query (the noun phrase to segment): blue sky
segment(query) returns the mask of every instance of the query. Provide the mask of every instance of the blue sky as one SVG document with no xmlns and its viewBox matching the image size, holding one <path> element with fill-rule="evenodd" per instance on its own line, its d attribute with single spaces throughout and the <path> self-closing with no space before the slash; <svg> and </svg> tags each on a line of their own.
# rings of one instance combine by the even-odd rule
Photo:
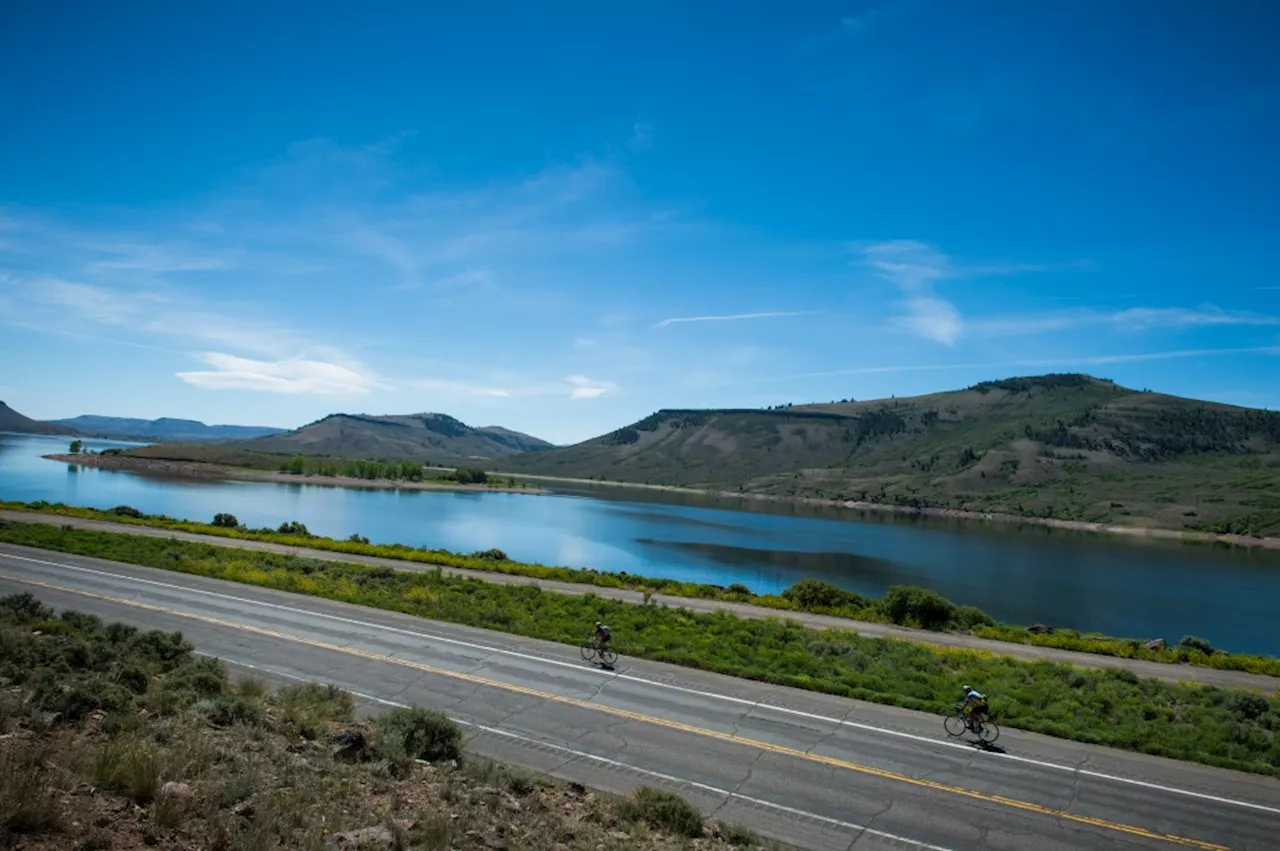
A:
<svg viewBox="0 0 1280 851">
<path fill-rule="evenodd" d="M 42 419 L 88 413 L 295 426 L 333 412 L 447 412 L 475 425 L 501 424 L 563 443 L 588 438 L 665 407 L 744 406 L 925 393 L 1015 374 L 1082 370 L 1135 386 L 1249 405 L 1280 408 L 1280 61 L 1274 48 L 1280 9 L 1270 2 L 944 2 L 557 4 L 314 3 L 275 2 L 67 4 L 11 0 L 0 9 L 0 360 L 0 400 Z"/>
</svg>

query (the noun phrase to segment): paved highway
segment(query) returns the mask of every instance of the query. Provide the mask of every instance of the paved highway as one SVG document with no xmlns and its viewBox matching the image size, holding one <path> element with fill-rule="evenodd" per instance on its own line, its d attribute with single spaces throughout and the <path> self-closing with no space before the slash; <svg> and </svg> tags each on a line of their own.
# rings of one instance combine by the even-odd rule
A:
<svg viewBox="0 0 1280 851">
<path fill-rule="evenodd" d="M 993 640 L 965 634 L 933 632 L 888 624 L 854 620 L 802 612 L 784 612 L 785 616 L 819 630 L 833 628 L 853 630 L 864 636 L 880 636 L 945 647 L 982 650 L 1027 660 L 1045 659 L 1090 668 L 1124 668 L 1143 676 L 1174 682 L 1196 682 L 1228 688 L 1253 688 L 1269 692 L 1280 690 L 1280 678 L 1244 672 L 1122 658 Z M 197 542 L 232 548 L 281 553 L 322 560 L 391 567 L 398 570 L 419 571 L 435 570 L 438 566 L 419 562 L 355 555 L 315 549 L 79 518 L 0 509 L 0 519 L 60 526 L 68 525 L 81 529 Z M 560 593 L 581 595 L 589 593 L 633 603 L 644 602 L 643 592 L 532 578 L 518 575 L 440 567 L 445 572 L 502 584 L 535 585 Z M 745 619 L 778 617 L 780 610 L 740 603 L 657 594 L 651 596 L 656 603 L 702 612 L 727 611 Z"/>
<path fill-rule="evenodd" d="M 0 594 L 30 591 L 49 603 L 151 628 L 183 631 L 199 650 L 271 679 L 336 682 L 372 706 L 411 704 L 441 708 L 468 726 L 473 751 L 620 794 L 642 783 L 672 788 L 725 821 L 740 822 L 785 842 L 813 849 L 1165 849 L 1271 849 L 1280 844 L 1280 781 L 1083 745 L 1006 729 L 999 743 L 1005 752 L 986 752 L 945 737 L 938 717 L 624 658 L 613 672 L 583 663 L 577 649 L 319 600 L 111 562 L 5 545 L 0 546 Z"/>
</svg>

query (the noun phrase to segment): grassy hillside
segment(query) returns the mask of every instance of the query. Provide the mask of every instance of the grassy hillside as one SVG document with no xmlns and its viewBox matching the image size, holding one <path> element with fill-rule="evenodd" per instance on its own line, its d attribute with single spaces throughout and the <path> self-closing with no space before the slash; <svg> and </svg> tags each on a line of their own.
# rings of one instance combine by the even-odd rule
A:
<svg viewBox="0 0 1280 851">
<path fill-rule="evenodd" d="M 291 432 L 235 442 L 235 448 L 255 452 L 333 456 L 378 460 L 412 460 L 432 462 L 471 461 L 490 461 L 515 454 L 551 448 L 551 444 L 533 437 L 495 426 L 474 428 L 444 414 L 425 413 L 399 416 L 374 416 L 335 414 Z"/>
<path fill-rule="evenodd" d="M 73 435 L 77 434 L 75 429 L 63 425 L 38 421 L 27 417 L 7 406 L 4 402 L 0 402 L 0 431 L 39 434 L 66 435 Z"/>
<path fill-rule="evenodd" d="M 1280 414 L 1127 389 L 1105 380 L 1069 373 L 986 382 L 967 389 L 910 398 L 800 406 L 768 410 L 665 410 L 604 436 L 571 447 L 507 459 L 502 468 L 532 474 L 686 486 L 766 494 L 996 512 L 1176 529 L 1189 528 L 1248 534 L 1280 534 Z"/>
</svg>

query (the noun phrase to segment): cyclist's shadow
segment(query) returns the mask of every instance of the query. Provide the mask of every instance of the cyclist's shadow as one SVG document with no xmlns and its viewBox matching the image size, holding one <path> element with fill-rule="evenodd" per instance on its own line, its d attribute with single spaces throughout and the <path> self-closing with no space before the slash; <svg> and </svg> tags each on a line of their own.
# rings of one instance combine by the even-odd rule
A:
<svg viewBox="0 0 1280 851">
<path fill-rule="evenodd" d="M 992 743 L 988 743 L 976 738 L 966 740 L 967 743 L 980 750 L 991 753 L 1000 754 L 1006 754 L 1009 752 L 1003 747 Z"/>
</svg>

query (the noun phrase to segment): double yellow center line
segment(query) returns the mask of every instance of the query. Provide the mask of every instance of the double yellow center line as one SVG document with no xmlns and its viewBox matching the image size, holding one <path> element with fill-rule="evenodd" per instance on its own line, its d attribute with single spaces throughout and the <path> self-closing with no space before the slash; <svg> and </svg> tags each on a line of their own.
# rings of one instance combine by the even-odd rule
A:
<svg viewBox="0 0 1280 851">
<path fill-rule="evenodd" d="M 526 695 L 538 699 L 585 709 L 833 767 L 861 774 L 990 803 L 1049 817 L 1206 851 L 1231 851 L 1226 846 L 1061 810 L 1026 801 L 976 791 L 770 743 L 565 696 L 351 647 L 347 647 L 255 626 L 137 601 L 34 580 L 1 575 L 6 580 L 183 618 L 357 657 L 488 687 Z"/>
</svg>

